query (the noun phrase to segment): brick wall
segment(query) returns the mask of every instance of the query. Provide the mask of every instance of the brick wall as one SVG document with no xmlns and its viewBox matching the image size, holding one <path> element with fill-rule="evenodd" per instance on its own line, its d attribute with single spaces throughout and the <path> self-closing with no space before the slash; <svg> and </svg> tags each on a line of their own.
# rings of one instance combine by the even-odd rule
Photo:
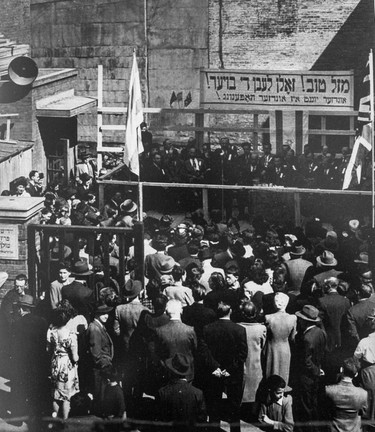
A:
<svg viewBox="0 0 375 432">
<path fill-rule="evenodd" d="M 1 14 L 0 33 L 4 34 L 6 38 L 8 38 L 19 44 L 29 44 L 31 39 L 30 10 L 30 0 L 2 0 L 1 5 Z"/>
</svg>

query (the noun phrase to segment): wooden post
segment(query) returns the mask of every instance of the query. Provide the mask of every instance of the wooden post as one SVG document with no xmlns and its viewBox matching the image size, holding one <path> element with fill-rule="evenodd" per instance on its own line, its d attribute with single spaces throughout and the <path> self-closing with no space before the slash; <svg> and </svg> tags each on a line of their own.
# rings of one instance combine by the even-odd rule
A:
<svg viewBox="0 0 375 432">
<path fill-rule="evenodd" d="M 99 209 L 103 209 L 104 205 L 105 205 L 104 200 L 104 187 L 105 185 L 101 183 L 98 184 L 99 188 L 99 194 L 98 198 L 99 202 Z"/>
<path fill-rule="evenodd" d="M 143 222 L 136 222 L 134 225 L 134 251 L 136 263 L 136 279 L 141 281 L 143 287 L 144 285 L 144 227 Z"/>
<path fill-rule="evenodd" d="M 209 189 L 205 188 L 203 189 L 202 190 L 202 198 L 203 212 L 205 220 L 208 221 L 209 219 L 209 215 L 208 196 L 208 190 Z"/>
<path fill-rule="evenodd" d="M 103 119 L 102 111 L 101 110 L 103 106 L 103 65 L 98 65 L 98 89 L 97 106 L 98 110 L 97 119 L 97 148 L 101 148 L 103 144 L 103 137 L 102 133 Z M 102 167 L 102 153 L 97 151 L 97 167 L 98 173 Z"/>
<path fill-rule="evenodd" d="M 195 136 L 198 148 L 201 150 L 204 142 L 204 131 L 195 131 Z M 204 127 L 204 114 L 202 113 L 196 113 L 195 116 L 195 127 Z"/>
<path fill-rule="evenodd" d="M 142 182 L 138 182 L 138 214 L 139 222 L 143 222 L 143 184 Z"/>
<path fill-rule="evenodd" d="M 294 192 L 294 206 L 295 222 L 295 226 L 299 227 L 300 225 L 301 227 L 301 221 L 300 202 L 300 193 L 296 192 Z"/>
<path fill-rule="evenodd" d="M 36 252 L 37 254 L 35 236 L 36 238 L 36 231 L 33 226 L 29 225 L 27 228 L 27 235 L 28 257 L 28 283 L 31 294 L 35 299 L 37 296 L 37 285 L 36 276 L 37 278 L 36 269 Z"/>
</svg>

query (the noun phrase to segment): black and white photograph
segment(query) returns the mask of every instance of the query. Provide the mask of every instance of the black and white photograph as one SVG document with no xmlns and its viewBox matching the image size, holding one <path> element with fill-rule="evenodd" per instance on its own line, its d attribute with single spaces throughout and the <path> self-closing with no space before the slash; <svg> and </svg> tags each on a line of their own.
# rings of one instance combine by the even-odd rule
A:
<svg viewBox="0 0 375 432">
<path fill-rule="evenodd" d="M 374 57 L 375 41 L 375 0 L 0 0 L 0 432 L 375 432 L 375 247 Z"/>
</svg>

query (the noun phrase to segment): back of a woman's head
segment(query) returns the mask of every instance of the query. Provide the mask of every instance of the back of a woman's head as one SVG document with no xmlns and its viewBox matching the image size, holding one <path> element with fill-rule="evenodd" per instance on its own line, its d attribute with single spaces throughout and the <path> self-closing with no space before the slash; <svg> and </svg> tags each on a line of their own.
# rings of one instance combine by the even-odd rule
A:
<svg viewBox="0 0 375 432">
<path fill-rule="evenodd" d="M 267 281 L 269 277 L 265 270 L 264 262 L 260 259 L 256 259 L 252 265 L 249 270 L 248 275 L 250 281 L 254 281 L 256 284 L 261 285 Z"/>
<path fill-rule="evenodd" d="M 198 264 L 194 262 L 191 262 L 186 268 L 186 279 L 189 280 L 199 280 L 202 274 L 202 271 Z"/>
<path fill-rule="evenodd" d="M 222 274 L 218 272 L 213 272 L 210 277 L 208 283 L 209 281 L 209 288 L 210 286 L 211 290 L 216 291 L 222 290 L 226 287 L 226 283 L 224 278 Z"/>
<path fill-rule="evenodd" d="M 52 311 L 51 320 L 51 322 L 53 326 L 58 328 L 62 327 L 66 325 L 70 319 L 74 317 L 74 315 L 70 309 L 59 304 L 57 308 Z"/>
</svg>

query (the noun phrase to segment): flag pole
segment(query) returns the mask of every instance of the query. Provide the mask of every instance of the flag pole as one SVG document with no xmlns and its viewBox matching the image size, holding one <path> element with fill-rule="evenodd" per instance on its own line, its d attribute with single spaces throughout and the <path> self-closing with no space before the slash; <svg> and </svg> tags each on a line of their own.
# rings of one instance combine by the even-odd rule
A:
<svg viewBox="0 0 375 432">
<path fill-rule="evenodd" d="M 375 229 L 375 190 L 374 186 L 375 178 L 374 167 L 375 169 L 374 142 L 374 84 L 373 61 L 373 52 L 370 48 L 369 61 L 370 83 L 370 109 L 371 131 L 371 138 L 370 144 L 371 142 L 372 164 L 372 228 Z"/>
</svg>

